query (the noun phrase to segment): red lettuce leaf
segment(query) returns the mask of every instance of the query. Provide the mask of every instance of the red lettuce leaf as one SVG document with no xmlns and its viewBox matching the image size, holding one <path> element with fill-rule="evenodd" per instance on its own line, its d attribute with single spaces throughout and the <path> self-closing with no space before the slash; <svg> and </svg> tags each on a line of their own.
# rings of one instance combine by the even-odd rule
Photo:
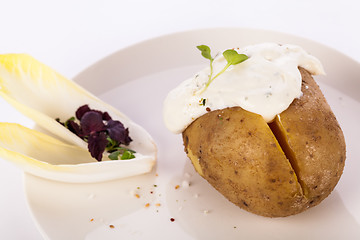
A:
<svg viewBox="0 0 360 240">
<path fill-rule="evenodd" d="M 128 128 L 125 129 L 123 124 L 119 121 L 115 120 L 109 120 L 106 126 L 107 130 L 108 133 L 110 138 L 116 141 L 120 144 L 128 145 L 132 140 L 129 136 L 129 132 Z"/>
<path fill-rule="evenodd" d="M 98 132 L 106 130 L 105 124 L 103 123 L 102 116 L 100 113 L 92 111 L 89 111 L 82 116 L 80 123 L 81 128 L 84 135 L 89 135 L 95 132 Z"/>
<path fill-rule="evenodd" d="M 124 126 L 121 122 L 116 120 L 112 120 L 111 116 L 106 112 L 91 109 L 88 105 L 83 105 L 76 110 L 75 117 L 79 120 L 80 124 L 78 124 L 74 117 L 71 118 L 64 123 L 61 122 L 60 119 L 55 119 L 62 125 L 75 134 L 79 137 L 88 142 L 88 149 L 91 154 L 91 156 L 100 161 L 102 160 L 102 156 L 106 148 L 108 152 L 115 151 L 115 149 L 120 146 L 120 144 L 128 145 L 132 140 L 129 135 L 129 129 L 124 127 Z"/>
<path fill-rule="evenodd" d="M 77 110 L 75 115 L 78 120 L 81 120 L 83 116 L 83 115 L 91 110 L 88 105 L 84 105 L 80 107 Z"/>
<path fill-rule="evenodd" d="M 105 150 L 106 146 L 108 142 L 107 137 L 105 132 L 95 132 L 88 137 L 88 149 L 92 157 L 94 157 L 97 161 L 101 161 L 102 159 L 103 153 Z"/>
</svg>

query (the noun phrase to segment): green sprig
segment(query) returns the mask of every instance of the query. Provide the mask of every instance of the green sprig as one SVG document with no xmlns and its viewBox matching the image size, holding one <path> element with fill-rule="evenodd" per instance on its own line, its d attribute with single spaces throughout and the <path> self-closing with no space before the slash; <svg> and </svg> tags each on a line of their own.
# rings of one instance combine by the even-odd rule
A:
<svg viewBox="0 0 360 240">
<path fill-rule="evenodd" d="M 196 47 L 201 51 L 201 55 L 205 58 L 210 60 L 210 70 L 209 81 L 212 77 L 213 71 L 213 63 L 214 59 L 211 55 L 211 51 L 209 47 L 205 45 L 200 45 Z"/>
<path fill-rule="evenodd" d="M 75 121 L 75 117 L 72 117 L 70 118 L 66 121 L 64 123 L 65 128 L 69 129 L 69 122 L 71 121 Z"/>
<path fill-rule="evenodd" d="M 210 70 L 209 79 L 203 88 L 198 93 L 200 94 L 205 91 L 208 87 L 214 80 L 215 79 L 223 73 L 232 65 L 236 65 L 248 59 L 248 56 L 244 54 L 240 54 L 236 51 L 232 49 L 229 49 L 223 52 L 223 56 L 227 61 L 227 63 L 223 69 L 213 77 L 213 63 L 214 59 L 211 55 L 211 51 L 209 47 L 205 45 L 200 45 L 196 47 L 201 51 L 201 55 L 205 58 L 210 60 Z"/>
<path fill-rule="evenodd" d="M 115 151 L 111 152 L 112 153 L 108 155 L 109 159 L 114 160 L 118 160 L 120 158 L 122 160 L 126 160 L 135 158 L 134 152 L 135 153 L 136 153 L 135 151 L 127 148 L 121 147 L 117 147 L 116 146 Z"/>
</svg>

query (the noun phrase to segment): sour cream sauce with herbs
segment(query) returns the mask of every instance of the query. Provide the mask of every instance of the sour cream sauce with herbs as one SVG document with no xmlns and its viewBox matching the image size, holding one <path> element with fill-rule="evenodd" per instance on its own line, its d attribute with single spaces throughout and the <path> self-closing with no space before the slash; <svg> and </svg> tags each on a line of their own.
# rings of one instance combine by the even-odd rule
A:
<svg viewBox="0 0 360 240">
<path fill-rule="evenodd" d="M 209 79 L 210 67 L 206 68 L 198 73 L 193 77 L 183 82 L 169 93 L 164 102 L 164 108 L 163 112 L 165 125 L 168 129 L 174 133 L 181 133 L 196 119 L 209 111 L 238 106 L 248 111 L 261 115 L 267 123 L 272 121 L 276 115 L 287 109 L 294 99 L 302 96 L 301 87 L 302 81 L 298 66 L 302 67 L 314 75 L 324 74 L 323 68 L 319 60 L 305 52 L 301 47 L 293 45 L 281 45 L 274 43 L 265 43 L 261 44 L 253 45 L 240 49 L 235 49 L 238 53 L 247 55 L 248 59 L 241 63 L 231 66 L 211 83 L 205 91 L 201 91 Z M 213 77 L 222 70 L 227 63 L 222 54 L 218 54 L 213 63 Z"/>
</svg>

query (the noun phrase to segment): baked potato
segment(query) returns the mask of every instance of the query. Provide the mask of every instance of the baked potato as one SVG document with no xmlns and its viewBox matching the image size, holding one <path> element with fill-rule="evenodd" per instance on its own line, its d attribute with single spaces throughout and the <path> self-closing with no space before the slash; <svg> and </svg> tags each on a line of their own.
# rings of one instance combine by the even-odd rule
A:
<svg viewBox="0 0 360 240">
<path fill-rule="evenodd" d="M 302 96 L 294 100 L 287 110 L 276 116 L 275 120 L 268 124 L 260 115 L 246 111 L 239 107 L 226 108 L 221 110 L 211 111 L 192 122 L 182 133 L 185 151 L 192 162 L 197 172 L 230 201 L 240 207 L 250 212 L 267 217 L 283 217 L 299 213 L 318 204 L 329 195 L 338 182 L 343 171 L 346 153 L 344 136 L 340 127 L 324 96 L 309 72 L 299 66 L 302 79 Z"/>
</svg>

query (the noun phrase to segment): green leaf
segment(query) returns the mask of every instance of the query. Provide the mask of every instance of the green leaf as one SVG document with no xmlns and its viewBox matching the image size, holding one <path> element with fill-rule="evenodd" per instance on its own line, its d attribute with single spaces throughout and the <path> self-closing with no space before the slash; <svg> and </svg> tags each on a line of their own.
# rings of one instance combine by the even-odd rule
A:
<svg viewBox="0 0 360 240">
<path fill-rule="evenodd" d="M 131 152 L 126 150 L 126 152 L 125 150 L 121 157 L 121 160 L 126 160 L 135 158 L 135 155 Z"/>
<path fill-rule="evenodd" d="M 114 151 L 112 152 L 108 155 L 109 159 L 114 160 L 119 160 L 119 156 L 121 155 L 120 159 L 123 160 L 132 159 L 136 157 L 134 156 L 136 155 L 132 154 L 137 152 L 133 150 L 128 148 L 122 147 L 121 148 L 120 146 L 113 149 L 117 151 Z"/>
<path fill-rule="evenodd" d="M 118 160 L 119 159 L 120 151 L 116 151 L 112 152 L 112 153 L 108 155 L 109 159 L 114 160 Z"/>
<path fill-rule="evenodd" d="M 203 57 L 212 61 L 214 59 L 211 56 L 211 51 L 209 47 L 205 45 L 200 45 L 196 47 L 200 50 Z"/>
<path fill-rule="evenodd" d="M 209 47 L 205 45 L 200 45 L 196 47 L 201 51 L 202 56 L 210 60 L 210 70 L 209 79 L 203 88 L 197 91 L 196 94 L 200 94 L 204 92 L 212 82 L 215 79 L 220 75 L 226 71 L 229 66 L 238 64 L 248 59 L 248 58 L 249 57 L 244 54 L 240 54 L 236 51 L 232 49 L 227 50 L 223 52 L 223 56 L 227 61 L 227 63 L 224 68 L 220 71 L 213 77 L 213 63 L 214 59 L 211 56 L 211 51 Z"/>
<path fill-rule="evenodd" d="M 75 121 L 75 117 L 70 117 L 66 122 L 65 120 L 64 127 L 68 129 L 69 129 L 69 122 L 71 121 Z"/>
<path fill-rule="evenodd" d="M 248 57 L 244 54 L 240 54 L 235 51 L 236 50 L 230 49 L 225 51 L 224 50 L 223 55 L 224 57 L 230 65 L 235 65 L 240 63 L 248 59 Z"/>
</svg>

